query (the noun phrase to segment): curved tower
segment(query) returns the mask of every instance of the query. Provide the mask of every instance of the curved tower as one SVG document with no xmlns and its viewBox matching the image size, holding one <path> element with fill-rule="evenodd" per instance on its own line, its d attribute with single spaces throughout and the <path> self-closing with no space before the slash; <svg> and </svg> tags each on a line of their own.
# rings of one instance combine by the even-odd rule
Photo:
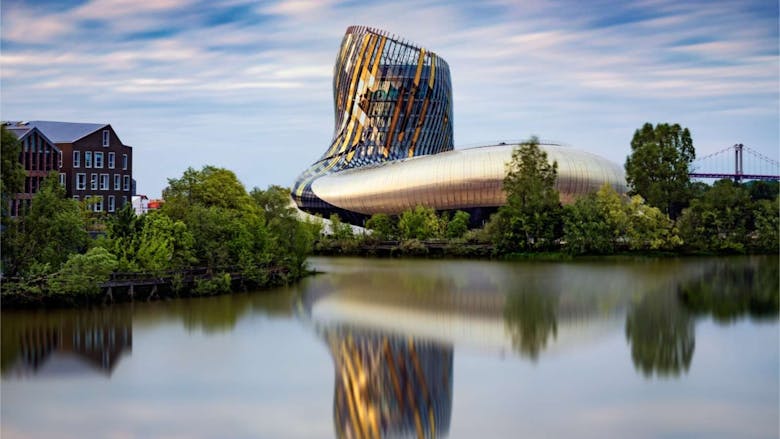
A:
<svg viewBox="0 0 780 439">
<path fill-rule="evenodd" d="M 346 169 L 394 160 L 453 150 L 452 95 L 449 67 L 445 61 L 434 53 L 383 31 L 361 26 L 352 26 L 347 29 L 335 63 L 333 84 L 335 121 L 333 138 L 328 149 L 319 160 L 297 178 L 292 191 L 293 198 L 301 209 L 314 213 L 328 214 L 340 210 L 314 194 L 310 186 L 319 177 Z"/>
</svg>

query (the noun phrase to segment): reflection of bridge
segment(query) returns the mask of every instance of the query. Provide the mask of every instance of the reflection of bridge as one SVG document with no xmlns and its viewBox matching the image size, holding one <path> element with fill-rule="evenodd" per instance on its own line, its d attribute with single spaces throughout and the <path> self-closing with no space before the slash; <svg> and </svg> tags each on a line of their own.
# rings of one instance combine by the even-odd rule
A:
<svg viewBox="0 0 780 439">
<path fill-rule="evenodd" d="M 722 179 L 732 179 L 736 181 L 749 180 L 780 180 L 780 162 L 765 156 L 742 144 L 736 144 L 713 153 L 699 158 L 692 163 L 689 174 L 693 178 Z M 750 171 L 746 171 L 743 152 L 747 152 L 750 160 L 747 167 Z"/>
</svg>

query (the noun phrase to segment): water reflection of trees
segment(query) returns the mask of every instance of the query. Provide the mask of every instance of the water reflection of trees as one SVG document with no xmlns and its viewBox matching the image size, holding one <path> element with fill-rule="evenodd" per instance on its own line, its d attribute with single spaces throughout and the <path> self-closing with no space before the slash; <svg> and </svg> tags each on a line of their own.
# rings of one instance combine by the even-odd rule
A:
<svg viewBox="0 0 780 439">
<path fill-rule="evenodd" d="M 678 294 L 684 306 L 696 315 L 711 315 L 716 322 L 727 323 L 746 315 L 756 319 L 777 317 L 780 304 L 780 268 L 777 263 L 760 263 L 758 259 L 750 259 L 736 264 L 731 261 L 721 261 L 704 275 L 680 285 Z"/>
<path fill-rule="evenodd" d="M 452 346 L 418 339 L 376 332 L 360 331 L 339 327 L 322 331 L 334 358 L 335 376 L 334 403 L 334 424 L 338 437 L 438 437 L 446 435 L 449 429 L 452 404 L 452 385 L 453 351 Z"/>
<path fill-rule="evenodd" d="M 550 338 L 555 338 L 557 334 L 557 323 L 558 295 L 550 292 L 528 287 L 521 288 L 508 294 L 504 310 L 505 325 L 510 336 L 513 346 L 520 354 L 525 355 L 535 360 L 546 346 Z"/>
<path fill-rule="evenodd" d="M 780 270 L 777 258 L 754 257 L 707 260 L 708 267 L 693 277 L 683 279 L 669 288 L 645 293 L 639 302 L 630 309 L 627 315 L 625 329 L 626 336 L 631 346 L 631 354 L 635 367 L 646 376 L 675 377 L 689 369 L 695 348 L 695 317 L 712 316 L 715 321 L 722 323 L 732 322 L 745 316 L 757 319 L 777 318 L 780 292 L 779 285 Z"/>
<path fill-rule="evenodd" d="M 631 346 L 631 355 L 635 367 L 648 377 L 654 374 L 661 376 L 679 376 L 683 371 L 688 372 L 695 348 L 695 336 L 694 321 L 689 313 L 681 307 L 676 297 L 668 292 L 659 292 L 655 294 L 646 294 L 639 303 L 629 311 L 626 319 L 625 332 Z"/>
</svg>

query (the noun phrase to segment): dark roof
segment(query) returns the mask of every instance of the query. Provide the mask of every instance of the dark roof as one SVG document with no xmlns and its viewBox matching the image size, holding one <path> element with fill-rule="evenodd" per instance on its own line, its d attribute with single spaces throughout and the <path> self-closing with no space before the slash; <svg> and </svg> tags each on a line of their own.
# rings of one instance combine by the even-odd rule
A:
<svg viewBox="0 0 780 439">
<path fill-rule="evenodd" d="M 107 126 L 109 124 L 81 123 L 63 122 L 51 121 L 29 121 L 28 125 L 37 128 L 55 143 L 72 143 Z"/>
<path fill-rule="evenodd" d="M 3 122 L 7 130 L 16 136 L 20 140 L 24 139 L 28 135 L 35 132 L 38 132 L 42 138 L 46 140 L 53 147 L 58 151 L 60 150 L 50 138 L 39 129 L 36 127 L 28 125 L 24 122 Z"/>
</svg>

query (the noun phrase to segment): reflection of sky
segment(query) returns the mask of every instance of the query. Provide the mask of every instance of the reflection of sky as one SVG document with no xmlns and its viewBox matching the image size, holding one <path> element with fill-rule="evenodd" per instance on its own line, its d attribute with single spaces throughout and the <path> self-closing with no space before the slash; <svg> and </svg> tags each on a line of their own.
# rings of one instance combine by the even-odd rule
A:
<svg viewBox="0 0 780 439">
<path fill-rule="evenodd" d="M 560 355 L 542 358 L 538 363 L 506 361 L 460 352 L 455 354 L 453 417 L 450 431 L 453 438 L 479 437 L 489 430 L 494 437 L 578 437 L 582 438 L 633 437 L 775 438 L 778 434 L 778 327 L 776 323 L 758 325 L 744 320 L 737 324 L 725 327 L 706 321 L 698 322 L 696 330 L 696 353 L 688 373 L 680 380 L 648 380 L 634 370 L 623 333 L 614 333 L 583 349 L 571 349 Z"/>
<path fill-rule="evenodd" d="M 327 437 L 332 435 L 332 398 L 333 374 L 330 356 L 325 345 L 309 330 L 292 320 L 247 319 L 238 323 L 233 332 L 206 336 L 199 332 L 189 333 L 179 324 L 135 329 L 133 353 L 118 365 L 110 381 L 86 375 L 77 378 L 12 381 L 2 382 L 2 437 L 139 437 L 215 438 L 220 437 Z"/>
<path fill-rule="evenodd" d="M 21 437 L 160 437 L 169 438 L 333 437 L 334 362 L 326 344 L 311 323 L 298 321 L 277 300 L 269 300 L 278 317 L 267 317 L 268 310 L 259 301 L 233 296 L 232 300 L 216 299 L 135 305 L 132 353 L 121 358 L 109 379 L 96 372 L 64 376 L 40 374 L 17 379 L 12 376 L 2 379 L 2 439 Z M 758 323 L 744 316 L 725 326 L 702 316 L 695 320 L 695 351 L 689 370 L 678 377 L 646 378 L 634 365 L 625 332 L 623 298 L 639 299 L 616 287 L 616 294 L 600 293 L 597 298 L 612 298 L 613 311 L 559 316 L 558 341 L 574 340 L 568 343 L 550 343 L 535 361 L 515 353 L 454 348 L 452 416 L 449 431 L 451 437 L 653 437 L 758 438 L 778 436 L 778 318 Z M 230 324 L 210 332 L 179 315 L 207 317 L 204 310 L 218 311 Z M 459 282 L 464 261 L 413 261 L 418 274 L 436 267 L 459 271 L 452 277 Z M 331 288 L 333 275 L 317 275 L 300 284 L 299 288 Z M 528 269 L 528 265 L 478 263 L 485 278 L 490 266 L 499 271 Z M 337 259 L 343 270 L 366 270 L 365 261 Z M 543 264 L 531 267 L 541 278 L 556 272 Z M 567 298 L 592 296 L 580 275 L 582 295 L 561 296 L 562 305 Z M 391 270 L 393 261 L 379 263 L 381 270 Z M 644 280 L 664 270 L 659 265 Z M 503 282 L 519 279 L 514 275 L 505 275 Z M 491 284 L 481 278 L 482 292 Z M 269 292 L 252 297 L 275 298 Z M 408 298 L 407 292 L 399 289 L 399 297 Z M 616 279 L 603 279 L 615 287 Z"/>
</svg>

